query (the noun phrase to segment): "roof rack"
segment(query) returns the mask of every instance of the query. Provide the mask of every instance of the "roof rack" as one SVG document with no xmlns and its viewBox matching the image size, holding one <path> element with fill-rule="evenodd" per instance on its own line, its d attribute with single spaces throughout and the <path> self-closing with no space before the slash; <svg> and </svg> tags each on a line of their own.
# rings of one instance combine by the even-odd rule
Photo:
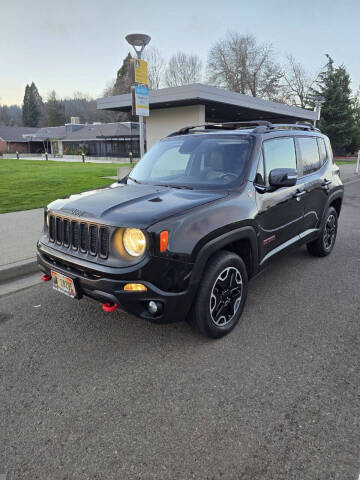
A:
<svg viewBox="0 0 360 480">
<path fill-rule="evenodd" d="M 321 131 L 311 124 L 276 124 L 263 120 L 255 120 L 257 121 L 226 122 L 208 123 L 191 126 L 186 126 L 176 131 L 169 134 L 168 137 L 187 134 L 191 133 L 190 131 L 195 129 L 216 130 L 233 130 L 253 128 L 254 133 L 264 133 L 276 130 L 293 130 L 316 131 L 320 132 Z"/>
<path fill-rule="evenodd" d="M 188 134 L 192 130 L 197 128 L 201 128 L 214 130 L 221 129 L 221 130 L 228 129 L 233 130 L 243 128 L 260 126 L 271 127 L 272 123 L 264 120 L 259 120 L 257 121 L 250 121 L 244 122 L 246 121 L 236 122 L 224 122 L 208 123 L 191 126 L 186 126 L 168 135 L 168 137 L 179 135 Z"/>
</svg>

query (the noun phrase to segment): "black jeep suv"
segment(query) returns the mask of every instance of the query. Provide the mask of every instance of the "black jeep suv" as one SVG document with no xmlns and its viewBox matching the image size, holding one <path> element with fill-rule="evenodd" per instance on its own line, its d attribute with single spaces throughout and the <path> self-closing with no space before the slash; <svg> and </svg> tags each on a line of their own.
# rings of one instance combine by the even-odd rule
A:
<svg viewBox="0 0 360 480">
<path fill-rule="evenodd" d="M 321 257 L 329 254 L 334 246 L 344 189 L 334 162 L 329 139 L 311 125 L 283 125 L 260 121 L 185 127 L 160 141 L 144 156 L 124 181 L 99 190 L 86 192 L 52 202 L 45 210 L 44 231 L 38 243 L 38 260 L 45 281 L 52 279 L 54 288 L 74 298 L 89 296 L 102 302 L 104 311 L 112 311 L 118 306 L 139 317 L 157 322 L 172 322 L 187 318 L 203 334 L 218 338 L 231 331 L 239 320 L 247 297 L 248 280 L 266 266 L 276 255 L 305 243 L 310 254 Z"/>
</svg>

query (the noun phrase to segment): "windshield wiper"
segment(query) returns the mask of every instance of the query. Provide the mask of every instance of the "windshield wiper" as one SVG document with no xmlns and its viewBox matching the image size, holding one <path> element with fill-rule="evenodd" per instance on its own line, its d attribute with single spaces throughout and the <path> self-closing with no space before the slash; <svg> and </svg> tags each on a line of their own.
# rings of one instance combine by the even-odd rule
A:
<svg viewBox="0 0 360 480">
<path fill-rule="evenodd" d="M 193 190 L 193 188 L 192 186 L 184 185 L 180 185 L 166 184 L 162 184 L 157 186 L 162 186 L 171 188 L 180 189 L 184 189 Z"/>
<path fill-rule="evenodd" d="M 140 184 L 143 182 L 140 182 L 137 180 L 129 176 L 128 175 L 128 179 L 129 179 L 135 183 Z"/>
</svg>

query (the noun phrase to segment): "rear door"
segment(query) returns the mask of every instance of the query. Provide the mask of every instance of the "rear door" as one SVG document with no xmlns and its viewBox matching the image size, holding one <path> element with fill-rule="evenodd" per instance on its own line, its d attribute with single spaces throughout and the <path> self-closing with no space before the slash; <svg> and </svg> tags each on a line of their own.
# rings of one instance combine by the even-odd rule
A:
<svg viewBox="0 0 360 480">
<path fill-rule="evenodd" d="M 328 166 L 328 156 L 323 137 L 299 136 L 295 138 L 298 155 L 301 159 L 302 168 L 301 175 L 301 181 L 303 182 L 306 193 L 303 200 L 304 206 L 304 224 L 302 236 L 310 235 L 319 228 L 321 220 L 328 198 L 329 186 L 331 182 Z"/>
<path fill-rule="evenodd" d="M 275 190 L 269 189 L 269 172 L 276 168 L 293 168 L 299 172 L 295 146 L 294 138 L 282 136 L 263 141 L 258 170 L 255 180 L 256 196 L 258 211 L 256 219 L 259 228 L 260 254 L 263 263 L 268 259 L 300 239 L 299 235 L 303 230 L 303 217 L 304 211 L 303 198 L 304 194 L 302 181 L 298 181 L 296 185 L 291 187 L 282 187 Z"/>
</svg>

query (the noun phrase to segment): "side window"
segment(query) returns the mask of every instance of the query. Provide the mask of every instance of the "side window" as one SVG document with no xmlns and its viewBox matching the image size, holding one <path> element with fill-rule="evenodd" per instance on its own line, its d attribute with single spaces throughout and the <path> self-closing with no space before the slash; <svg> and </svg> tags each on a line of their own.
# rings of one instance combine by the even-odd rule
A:
<svg viewBox="0 0 360 480">
<path fill-rule="evenodd" d="M 324 165 L 327 159 L 327 154 L 324 140 L 322 139 L 324 138 L 317 138 L 319 152 L 320 160 L 320 166 Z"/>
<path fill-rule="evenodd" d="M 260 152 L 258 166 L 257 172 L 255 178 L 255 183 L 258 185 L 265 185 L 265 179 L 264 162 L 263 158 L 262 149 Z"/>
<path fill-rule="evenodd" d="M 320 164 L 319 151 L 317 145 L 317 141 L 315 137 L 299 137 L 297 138 L 301 156 L 302 160 L 303 170 L 303 175 L 309 174 L 319 169 L 321 165 Z"/>
<path fill-rule="evenodd" d="M 325 142 L 327 150 L 327 152 L 331 161 L 334 162 L 333 155 L 333 153 L 330 141 L 328 137 L 326 135 L 325 138 Z"/>
<path fill-rule="evenodd" d="M 282 137 L 284 138 L 279 138 L 268 140 L 263 143 L 265 174 L 266 183 L 268 183 L 268 179 L 270 171 L 277 168 L 290 168 L 297 169 L 295 147 L 293 138 L 289 137 Z"/>
</svg>

